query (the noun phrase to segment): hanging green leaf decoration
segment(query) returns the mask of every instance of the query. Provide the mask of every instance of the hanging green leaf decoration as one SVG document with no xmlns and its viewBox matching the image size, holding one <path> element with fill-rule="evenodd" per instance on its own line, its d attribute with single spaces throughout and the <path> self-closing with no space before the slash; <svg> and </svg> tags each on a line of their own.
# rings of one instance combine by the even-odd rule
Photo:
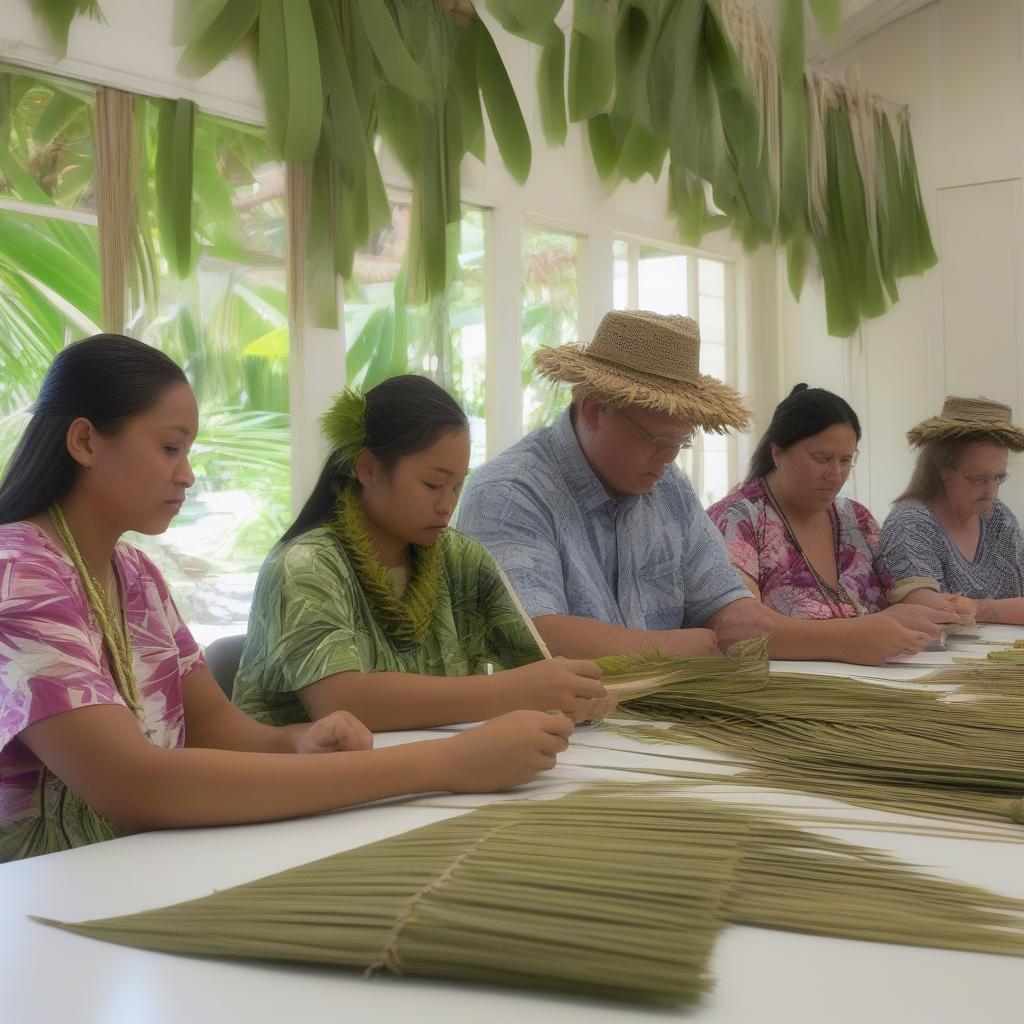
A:
<svg viewBox="0 0 1024 1024">
<path fill-rule="evenodd" d="M 36 16 L 43 22 L 52 38 L 58 57 L 66 57 L 71 23 L 81 15 L 101 20 L 102 16 L 98 0 L 30 0 L 31 7 Z"/>
<path fill-rule="evenodd" d="M 910 131 L 909 118 L 905 111 L 901 116 L 900 139 L 901 186 L 903 205 L 903 217 L 900 236 L 902 242 L 900 268 L 902 274 L 918 273 L 936 264 L 937 256 L 933 246 L 921 195 L 913 142 Z"/>
<path fill-rule="evenodd" d="M 386 5 L 382 0 L 357 0 L 365 30 L 382 75 L 390 85 L 406 94 L 410 99 L 426 104 L 430 102 L 423 74 L 410 54 Z"/>
<path fill-rule="evenodd" d="M 315 28 L 309 0 L 260 0 L 257 43 L 258 69 L 265 100 L 268 132 L 272 143 L 286 161 L 311 160 L 315 155 L 320 136 L 323 117 L 323 95 Z"/>
<path fill-rule="evenodd" d="M 729 0 L 579 0 L 573 5 L 567 63 L 565 34 L 556 22 L 563 0 L 486 0 L 486 8 L 505 30 L 538 46 L 538 112 L 547 142 L 560 145 L 567 137 L 567 121 L 584 121 L 597 173 L 610 184 L 661 174 L 668 158 L 668 206 L 684 241 L 698 245 L 706 232 L 728 225 L 747 248 L 766 243 L 786 246 L 789 286 L 798 296 L 810 256 L 816 251 L 825 285 L 829 330 L 847 336 L 898 298 L 897 279 L 933 266 L 936 258 L 923 206 L 907 116 L 901 114 L 899 143 L 866 101 L 877 147 L 862 152 L 866 121 L 851 122 L 840 85 L 819 114 L 828 126 L 813 233 L 809 213 L 809 97 L 804 65 L 804 11 L 809 7 L 822 33 L 836 31 L 841 21 L 841 0 L 778 0 L 777 96 L 772 100 L 762 61 L 772 59 L 772 41 L 756 13 Z M 453 264 L 452 233 L 462 158 L 468 153 L 485 158 L 484 107 L 503 163 L 519 183 L 530 173 L 531 145 L 521 108 L 494 40 L 480 16 L 449 4 L 368 0 L 183 0 L 174 35 L 186 44 L 181 66 L 198 75 L 210 69 L 250 36 L 254 38 L 271 139 L 288 160 L 318 160 L 316 215 L 325 219 L 311 238 L 310 264 L 333 258 L 335 272 L 350 275 L 356 249 L 391 218 L 374 144 L 381 135 L 412 180 L 416 197 L 407 265 L 407 295 L 416 304 L 445 292 Z M 325 314 L 332 306 L 329 267 L 311 273 L 322 299 L 311 296 L 312 308 Z M 779 151 L 770 160 L 764 138 L 775 108 Z M 75 0 L 63 0 L 50 6 L 57 12 Z"/>
<path fill-rule="evenodd" d="M 547 45 L 550 40 L 550 30 L 563 6 L 564 0 L 535 0 L 525 3 L 520 0 L 486 0 L 486 7 L 506 31 L 541 46 Z"/>
<path fill-rule="evenodd" d="M 610 115 L 605 112 L 588 119 L 588 141 L 597 172 L 602 179 L 610 178 L 617 166 L 623 139 L 616 131 Z"/>
<path fill-rule="evenodd" d="M 469 30 L 476 32 L 477 75 L 489 122 L 502 160 L 516 181 L 522 184 L 528 178 L 532 157 L 531 143 L 519 103 L 492 36 L 481 20 L 477 19 Z"/>
<path fill-rule="evenodd" d="M 780 161 L 779 236 L 787 245 L 787 264 L 790 289 L 799 298 L 805 272 L 807 251 L 807 104 L 804 71 L 804 13 L 803 0 L 781 0 L 779 7 L 780 19 L 779 40 L 780 98 Z"/>
<path fill-rule="evenodd" d="M 472 154 L 482 163 L 485 159 L 485 136 L 479 84 L 477 73 L 477 46 L 478 35 L 472 31 L 462 31 L 454 51 L 451 75 L 458 99 L 462 126 L 463 143 L 467 152 Z"/>
<path fill-rule="evenodd" d="M 187 100 L 156 100 L 159 112 L 155 172 L 156 208 L 161 250 L 171 272 L 181 278 L 188 277 L 193 267 L 195 254 L 192 225 L 194 158 L 195 104 Z"/>
<path fill-rule="evenodd" d="M 193 77 L 201 77 L 210 71 L 228 56 L 248 34 L 256 23 L 259 12 L 260 0 L 227 0 L 213 5 L 196 0 L 189 9 L 192 14 L 183 20 L 181 27 L 187 45 L 178 65 L 182 72 Z M 178 6 L 189 8 L 188 4 L 182 3 Z"/>
<path fill-rule="evenodd" d="M 569 54 L 568 116 L 574 122 L 588 119 L 603 110 L 611 98 L 614 84 L 614 39 L 610 8 L 607 0 L 574 0 Z"/>
<path fill-rule="evenodd" d="M 888 117 L 880 111 L 875 114 L 877 167 L 876 175 L 878 194 L 876 214 L 879 266 L 881 274 L 890 302 L 896 303 L 899 298 L 896 282 L 898 259 L 899 222 L 903 197 L 901 185 L 899 160 L 894 139 Z"/>
<path fill-rule="evenodd" d="M 810 6 L 820 31 L 825 35 L 831 36 L 838 32 L 842 22 L 842 0 L 808 0 Z"/>
<path fill-rule="evenodd" d="M 565 42 L 563 32 L 552 24 L 548 40 L 543 46 L 538 71 L 539 106 L 543 131 L 547 142 L 553 146 L 565 144 L 567 136 L 567 120 L 565 90 Z"/>
</svg>

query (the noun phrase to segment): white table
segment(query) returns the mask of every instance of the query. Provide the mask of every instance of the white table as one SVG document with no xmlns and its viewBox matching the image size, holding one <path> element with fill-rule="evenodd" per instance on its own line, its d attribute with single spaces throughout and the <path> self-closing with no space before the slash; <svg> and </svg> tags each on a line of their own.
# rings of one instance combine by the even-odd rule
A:
<svg viewBox="0 0 1024 1024">
<path fill-rule="evenodd" d="M 29 921 L 28 913 L 74 921 L 116 915 L 181 901 L 449 817 L 481 802 L 481 798 L 438 797 L 375 806 L 286 823 L 144 834 L 0 867 L 0 1021 L 4 1024 L 175 1024 L 333 1021 L 519 1024 L 523 1021 L 600 1024 L 673 1018 L 700 1024 L 782 1024 L 1017 1024 L 1024 1019 L 1024 959 L 825 939 L 743 927 L 729 927 L 719 938 L 712 959 L 716 988 L 694 1011 L 660 1013 L 583 1000 L 407 979 L 374 978 L 322 969 L 177 957 L 131 949 L 76 936 Z M 841 838 L 885 848 L 942 874 L 1024 898 L 1024 845 L 930 838 L 845 829 L 834 833 Z M 581 729 L 557 770 L 514 796 L 541 794 L 615 775 L 614 766 L 665 765 L 647 756 L 643 746 L 602 730 Z M 920 669 L 870 670 L 893 680 L 920 674 Z M 401 742 L 414 737 L 397 733 L 378 742 Z M 830 665 L 826 671 L 862 671 Z"/>
</svg>

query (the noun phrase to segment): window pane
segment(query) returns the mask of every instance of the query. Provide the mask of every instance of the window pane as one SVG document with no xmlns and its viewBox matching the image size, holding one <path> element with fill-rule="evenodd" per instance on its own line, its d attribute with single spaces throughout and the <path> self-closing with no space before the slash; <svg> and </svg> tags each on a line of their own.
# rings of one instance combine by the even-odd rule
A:
<svg viewBox="0 0 1024 1024">
<path fill-rule="evenodd" d="M 681 254 L 668 252 L 649 246 L 640 246 L 639 273 L 638 308 L 664 314 L 688 314 L 687 292 L 687 257 Z"/>
<path fill-rule="evenodd" d="M 725 298 L 703 295 L 699 299 L 699 320 L 702 343 L 725 345 Z"/>
<path fill-rule="evenodd" d="M 709 295 L 721 297 L 725 297 L 725 266 L 723 262 L 717 260 L 699 259 L 699 292 L 703 295 Z"/>
<path fill-rule="evenodd" d="M 622 240 L 614 240 L 613 245 L 613 309 L 625 309 L 629 307 L 629 244 Z"/>
<path fill-rule="evenodd" d="M 4 470 L 27 422 L 29 405 L 34 401 L 49 364 L 66 343 L 99 330 L 101 296 L 98 267 L 98 234 L 95 226 L 0 210 L 0 473 Z"/>
<path fill-rule="evenodd" d="M 576 235 L 525 224 L 522 233 L 522 287 L 523 297 L 521 330 L 524 415 L 523 428 L 528 432 L 550 424 L 569 403 L 570 389 L 549 384 L 534 372 L 532 354 L 540 348 L 572 343 L 579 340 L 578 321 L 578 283 L 579 239 Z"/>
<path fill-rule="evenodd" d="M 94 93 L 92 87 L 64 79 L 7 72 L 2 74 L 10 88 L 8 140 L 0 149 L 0 194 L 29 203 L 93 212 L 95 208 L 91 117 Z"/>
<path fill-rule="evenodd" d="M 128 332 L 163 350 L 185 368 L 200 406 L 200 431 L 191 456 L 196 482 L 172 528 L 156 538 L 133 536 L 132 541 L 150 552 L 169 580 L 182 613 L 201 642 L 244 631 L 256 575 L 267 553 L 288 526 L 291 511 L 287 309 L 284 261 L 283 167 L 274 161 L 260 131 L 200 114 L 196 122 L 194 223 L 201 257 L 186 281 L 168 273 L 163 259 L 158 261 L 159 295 L 136 310 Z M 153 144 L 155 111 L 148 111 L 148 143 Z M 159 253 L 159 232 L 153 235 Z"/>
<path fill-rule="evenodd" d="M 702 342 L 700 356 L 700 365 L 701 373 L 722 380 L 726 380 L 726 350 L 724 345 Z"/>
</svg>

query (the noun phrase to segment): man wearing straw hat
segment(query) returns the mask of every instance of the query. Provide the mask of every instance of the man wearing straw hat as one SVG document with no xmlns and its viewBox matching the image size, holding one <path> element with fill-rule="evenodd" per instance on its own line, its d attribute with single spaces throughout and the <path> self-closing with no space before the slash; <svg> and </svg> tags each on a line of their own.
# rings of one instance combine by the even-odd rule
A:
<svg viewBox="0 0 1024 1024">
<path fill-rule="evenodd" d="M 700 331 L 694 319 L 637 311 L 612 311 L 604 317 L 590 345 L 544 349 L 534 355 L 537 370 L 548 379 L 573 384 L 573 402 L 554 424 L 523 439 L 473 475 L 460 504 L 458 528 L 481 541 L 497 559 L 553 654 L 586 658 L 653 647 L 679 655 L 707 654 L 738 639 L 770 631 L 767 617 L 729 561 L 721 539 L 675 460 L 680 450 L 689 447 L 695 427 L 720 433 L 744 427 L 750 417 L 738 394 L 724 383 L 699 373 Z"/>
<path fill-rule="evenodd" d="M 1024 624 L 1024 536 L 1012 511 L 998 497 L 1000 487 L 1007 479 L 1008 451 L 1024 452 L 1024 430 L 1013 424 L 1011 407 L 989 399 L 948 396 L 940 414 L 917 425 L 907 435 L 909 443 L 920 451 L 911 481 L 895 503 L 880 531 L 879 551 L 894 582 L 894 593 L 912 603 L 928 603 L 936 590 L 967 599 L 963 611 L 974 613 L 979 621 Z"/>
</svg>

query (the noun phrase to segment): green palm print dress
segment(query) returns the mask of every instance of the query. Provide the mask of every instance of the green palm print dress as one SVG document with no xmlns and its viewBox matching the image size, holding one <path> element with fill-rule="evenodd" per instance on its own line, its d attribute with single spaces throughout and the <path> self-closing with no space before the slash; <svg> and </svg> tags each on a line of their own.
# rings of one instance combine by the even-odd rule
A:
<svg viewBox="0 0 1024 1024">
<path fill-rule="evenodd" d="M 280 725 L 309 721 L 298 691 L 332 674 L 347 672 L 397 672 L 452 677 L 485 673 L 488 663 L 496 672 L 537 661 L 543 656 L 495 561 L 479 543 L 451 529 L 441 536 L 443 573 L 438 602 L 429 633 L 423 643 L 397 641 L 375 614 L 346 551 L 330 527 L 317 527 L 273 549 L 260 571 L 233 697 L 236 704 L 263 722 Z"/>
</svg>

